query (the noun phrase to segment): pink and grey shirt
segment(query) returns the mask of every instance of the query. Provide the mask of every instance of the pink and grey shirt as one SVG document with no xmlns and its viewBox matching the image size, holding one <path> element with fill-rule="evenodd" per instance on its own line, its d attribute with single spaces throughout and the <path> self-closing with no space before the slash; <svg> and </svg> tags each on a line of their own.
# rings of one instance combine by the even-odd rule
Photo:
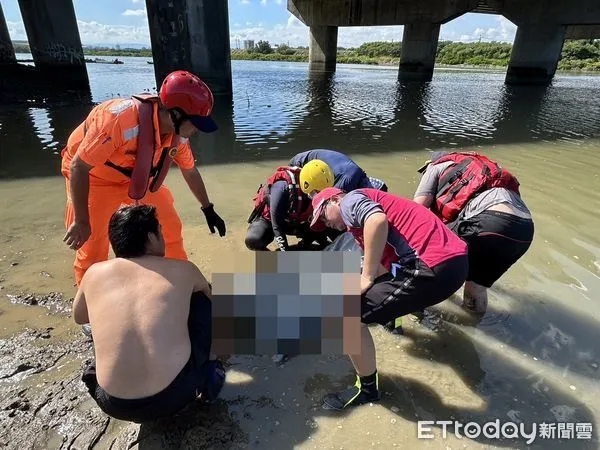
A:
<svg viewBox="0 0 600 450">
<path fill-rule="evenodd" d="M 397 264 L 401 266 L 413 266 L 420 260 L 431 268 L 454 257 L 467 254 L 467 244 L 453 233 L 428 209 L 410 200 L 374 189 L 365 188 L 352 191 L 344 196 L 340 204 L 342 220 L 364 250 L 363 227 L 368 217 L 375 212 L 383 212 L 387 215 L 388 223 L 388 236 L 381 263 L 388 271 L 392 272 L 392 264 Z"/>
</svg>

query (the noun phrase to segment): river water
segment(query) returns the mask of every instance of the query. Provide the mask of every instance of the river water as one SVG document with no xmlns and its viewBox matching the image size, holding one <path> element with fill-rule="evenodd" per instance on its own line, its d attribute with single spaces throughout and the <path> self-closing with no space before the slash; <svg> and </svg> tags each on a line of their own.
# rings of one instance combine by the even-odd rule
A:
<svg viewBox="0 0 600 450">
<path fill-rule="evenodd" d="M 338 417 L 317 409 L 319 396 L 328 390 L 353 382 L 347 357 L 301 356 L 280 367 L 261 357 L 237 357 L 224 393 L 229 416 L 239 423 L 249 448 L 490 448 L 527 448 L 525 440 L 501 441 L 479 437 L 441 437 L 441 427 L 434 427 L 436 440 L 417 440 L 417 420 L 492 421 L 534 423 L 592 423 L 592 439 L 536 439 L 531 448 L 597 448 L 600 419 L 600 243 L 598 213 L 600 203 L 600 76 L 559 74 L 549 89 L 505 87 L 503 71 L 438 70 L 430 84 L 399 85 L 394 68 L 339 65 L 334 77 L 309 77 L 306 64 L 233 61 L 233 104 L 218 100 L 215 115 L 221 129 L 213 135 L 194 138 L 193 146 L 212 201 L 229 226 L 226 239 L 210 235 L 198 206 L 176 171 L 167 178 L 184 224 L 184 239 L 191 258 L 209 277 L 215 255 L 244 250 L 243 239 L 253 194 L 272 169 L 296 153 L 310 148 L 333 148 L 350 154 L 369 174 L 385 180 L 393 193 L 411 197 L 418 181 L 417 169 L 431 150 L 443 148 L 477 149 L 500 161 L 520 179 L 523 197 L 535 217 L 536 235 L 530 251 L 491 289 L 489 311 L 479 320 L 462 311 L 452 299 L 434 309 L 422 325 L 406 320 L 406 337 L 392 337 L 375 328 L 381 384 L 386 395 L 380 404 L 363 406 Z M 74 295 L 71 267 L 73 255 L 63 243 L 64 181 L 60 176 L 58 155 L 70 132 L 91 108 L 64 104 L 44 107 L 8 106 L 0 107 L 0 293 L 63 291 L 68 299 Z M 156 90 L 152 66 L 143 58 L 122 58 L 124 65 L 88 64 L 94 102 L 115 96 Z M 4 295 L 0 300 L 0 339 L 7 339 L 26 328 L 53 328 L 52 340 L 82 339 L 72 321 L 50 315 L 44 308 L 14 305 Z"/>
</svg>

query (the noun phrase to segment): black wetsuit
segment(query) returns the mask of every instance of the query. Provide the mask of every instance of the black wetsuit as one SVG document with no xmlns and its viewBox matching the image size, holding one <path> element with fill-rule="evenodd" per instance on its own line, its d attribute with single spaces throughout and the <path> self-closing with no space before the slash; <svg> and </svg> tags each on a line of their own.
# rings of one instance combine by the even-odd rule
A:
<svg viewBox="0 0 600 450">
<path fill-rule="evenodd" d="M 284 251 L 288 249 L 287 235 L 291 235 L 296 236 L 302 239 L 310 239 L 318 237 L 318 233 L 311 232 L 308 220 L 305 224 L 293 223 L 289 220 L 289 198 L 288 185 L 286 181 L 281 180 L 274 183 L 271 187 L 269 197 L 270 220 L 265 219 L 262 215 L 254 219 L 249 225 L 245 241 L 248 248 L 252 250 L 266 250 L 268 245 L 275 239 L 279 249 Z M 305 203 L 306 208 L 310 206 L 308 199 Z"/>
</svg>

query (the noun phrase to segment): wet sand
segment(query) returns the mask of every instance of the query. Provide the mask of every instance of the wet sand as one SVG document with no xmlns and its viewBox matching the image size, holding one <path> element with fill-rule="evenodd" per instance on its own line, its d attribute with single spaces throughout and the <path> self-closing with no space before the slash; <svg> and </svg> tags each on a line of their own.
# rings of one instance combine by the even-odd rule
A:
<svg viewBox="0 0 600 450">
<path fill-rule="evenodd" d="M 59 177 L 0 182 L 1 235 L 0 278 L 0 445 L 9 448 L 362 448 L 598 448 L 600 355 L 597 331 L 600 320 L 600 249 L 596 213 L 600 205 L 600 164 L 596 157 L 600 142 L 573 143 L 557 142 L 483 148 L 515 173 L 522 184 L 522 195 L 535 216 L 536 238 L 530 250 L 490 292 L 489 310 L 482 319 L 470 315 L 456 305 L 457 296 L 430 310 L 422 323 L 405 319 L 405 336 L 391 336 L 378 327 L 372 328 L 377 347 L 383 401 L 339 414 L 320 409 L 322 394 L 354 383 L 351 366 L 346 356 L 299 356 L 277 366 L 269 356 L 235 356 L 229 359 L 228 380 L 219 402 L 206 410 L 195 405 L 173 419 L 140 427 L 107 418 L 93 403 L 79 379 L 82 364 L 92 356 L 91 344 L 69 316 L 74 289 L 71 269 L 73 254 L 63 243 L 64 181 Z M 185 244 L 191 258 L 209 278 L 216 256 L 244 250 L 245 224 L 256 188 L 282 160 L 201 168 L 213 202 L 228 226 L 227 237 L 211 236 L 195 200 L 176 171 L 167 179 L 183 222 Z M 435 440 L 417 440 L 417 420 L 452 420 L 485 422 L 496 420 L 519 422 L 588 422 L 594 424 L 593 440 L 537 440 L 529 446 L 522 440 L 511 441 L 442 437 L 440 427 L 435 428 Z M 418 180 L 416 169 L 428 155 L 425 151 L 354 157 L 371 175 L 384 179 L 392 192 L 411 198 Z M 222 182 L 225 177 L 245 183 Z"/>
</svg>

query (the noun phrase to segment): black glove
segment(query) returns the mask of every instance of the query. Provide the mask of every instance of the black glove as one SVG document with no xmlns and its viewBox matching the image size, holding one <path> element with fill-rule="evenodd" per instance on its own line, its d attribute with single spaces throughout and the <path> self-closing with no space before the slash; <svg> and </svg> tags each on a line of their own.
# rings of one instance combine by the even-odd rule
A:
<svg viewBox="0 0 600 450">
<path fill-rule="evenodd" d="M 214 210 L 214 206 L 211 202 L 206 208 L 201 208 L 206 218 L 207 223 L 211 233 L 215 234 L 215 228 L 218 230 L 221 237 L 225 236 L 226 232 L 226 228 L 225 223 L 221 218 Z"/>
</svg>

